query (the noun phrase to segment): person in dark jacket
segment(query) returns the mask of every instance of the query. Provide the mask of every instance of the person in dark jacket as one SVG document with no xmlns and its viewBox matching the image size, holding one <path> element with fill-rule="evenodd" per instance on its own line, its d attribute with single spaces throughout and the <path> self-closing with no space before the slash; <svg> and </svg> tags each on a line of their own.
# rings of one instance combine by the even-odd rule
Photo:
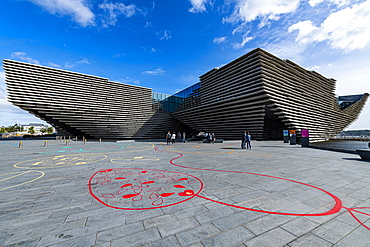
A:
<svg viewBox="0 0 370 247">
<path fill-rule="evenodd" d="M 170 145 L 171 141 L 171 134 L 169 130 L 168 133 L 167 132 L 166 137 L 167 145 Z"/>
<path fill-rule="evenodd" d="M 242 139 L 241 137 L 242 141 L 241 146 L 242 149 L 246 149 L 246 143 L 247 137 L 247 133 L 245 130 L 243 134 L 242 135 Z"/>
<path fill-rule="evenodd" d="M 246 145 L 247 145 L 246 149 L 250 149 L 251 151 L 251 136 L 249 132 L 248 132 L 246 136 Z"/>
</svg>

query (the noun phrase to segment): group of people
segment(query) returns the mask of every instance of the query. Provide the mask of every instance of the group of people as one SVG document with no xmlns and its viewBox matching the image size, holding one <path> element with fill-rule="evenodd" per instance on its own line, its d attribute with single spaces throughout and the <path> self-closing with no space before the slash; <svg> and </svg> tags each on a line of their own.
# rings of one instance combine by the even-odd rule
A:
<svg viewBox="0 0 370 247">
<path fill-rule="evenodd" d="M 241 148 L 244 149 L 250 149 L 250 151 L 252 147 L 251 146 L 251 136 L 249 132 L 244 131 L 244 133 L 242 135 L 242 139 Z"/>
<path fill-rule="evenodd" d="M 166 137 L 167 145 L 175 145 L 176 141 L 176 137 L 177 139 L 180 143 L 181 142 L 185 143 L 186 141 L 186 135 L 184 131 L 182 135 L 180 134 L 182 133 L 178 132 L 177 137 L 175 132 L 174 131 L 171 135 L 171 133 L 169 130 L 168 133 L 167 132 Z"/>
<path fill-rule="evenodd" d="M 215 143 L 216 141 L 216 137 L 214 133 L 208 133 L 210 134 L 206 133 L 204 134 L 205 138 L 206 136 L 207 142 L 211 143 Z"/>
<path fill-rule="evenodd" d="M 166 136 L 167 145 L 175 145 L 176 141 L 177 138 L 178 142 L 182 142 L 185 143 L 186 141 L 186 135 L 184 131 L 182 134 L 179 132 L 178 132 L 177 136 L 175 132 L 171 133 L 169 130 L 168 133 L 167 132 Z M 241 148 L 244 149 L 252 149 L 251 144 L 251 136 L 249 132 L 245 131 L 243 132 L 241 140 L 242 138 Z M 204 137 L 205 136 L 208 142 L 213 143 L 215 143 L 216 139 L 216 137 L 214 133 L 205 133 Z"/>
</svg>

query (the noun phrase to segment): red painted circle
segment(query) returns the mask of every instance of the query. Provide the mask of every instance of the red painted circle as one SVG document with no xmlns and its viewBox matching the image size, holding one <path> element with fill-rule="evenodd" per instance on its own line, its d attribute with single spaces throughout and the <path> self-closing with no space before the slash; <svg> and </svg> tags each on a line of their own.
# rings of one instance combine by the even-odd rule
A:
<svg viewBox="0 0 370 247">
<path fill-rule="evenodd" d="M 203 188 L 203 182 L 198 178 L 192 175 L 176 172 L 150 169 L 128 168 L 112 168 L 98 171 L 90 178 L 88 186 L 90 194 L 98 201 L 106 206 L 118 209 L 133 210 L 141 210 L 168 207 L 184 202 L 198 195 Z"/>
</svg>

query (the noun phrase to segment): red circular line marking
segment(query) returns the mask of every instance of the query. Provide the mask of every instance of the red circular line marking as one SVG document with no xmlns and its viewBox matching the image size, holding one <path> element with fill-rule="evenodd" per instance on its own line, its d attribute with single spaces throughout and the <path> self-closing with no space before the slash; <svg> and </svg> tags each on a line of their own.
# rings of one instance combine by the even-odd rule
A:
<svg viewBox="0 0 370 247">
<path fill-rule="evenodd" d="M 326 212 L 314 214 L 287 213 L 261 210 L 234 205 L 218 201 L 208 198 L 199 195 L 199 192 L 193 195 L 195 196 L 217 203 L 237 208 L 242 209 L 258 212 L 265 213 L 282 215 L 293 216 L 323 216 L 333 214 L 339 212 L 342 207 L 342 203 L 340 199 L 334 195 L 318 187 L 301 182 L 289 179 L 269 175 L 237 171 L 219 170 L 202 168 L 188 167 L 176 164 L 173 161 L 182 157 L 183 155 L 177 152 L 169 151 L 158 150 L 156 146 L 154 150 L 161 152 L 168 152 L 178 154 L 179 156 L 174 158 L 170 160 L 170 164 L 181 168 L 198 170 L 211 171 L 221 172 L 238 173 L 266 177 L 288 181 L 314 188 L 321 191 L 325 193 L 333 198 L 335 202 L 335 206 L 330 210 Z"/>
</svg>

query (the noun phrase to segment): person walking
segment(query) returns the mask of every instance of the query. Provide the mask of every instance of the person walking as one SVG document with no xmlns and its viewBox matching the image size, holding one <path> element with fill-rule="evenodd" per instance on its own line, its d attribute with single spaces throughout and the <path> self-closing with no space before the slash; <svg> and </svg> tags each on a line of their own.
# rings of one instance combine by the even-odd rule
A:
<svg viewBox="0 0 370 247">
<path fill-rule="evenodd" d="M 182 137 L 182 142 L 185 143 L 186 141 L 186 136 L 185 132 L 183 132 Z"/>
<path fill-rule="evenodd" d="M 212 139 L 211 137 L 212 144 L 214 144 L 216 140 L 216 137 L 214 133 L 212 133 Z"/>
<path fill-rule="evenodd" d="M 171 134 L 169 130 L 168 133 L 167 132 L 166 137 L 167 145 L 170 145 L 171 141 Z"/>
<path fill-rule="evenodd" d="M 245 130 L 244 133 L 242 135 L 241 141 L 242 139 L 241 147 L 242 149 L 246 149 L 246 143 L 247 137 L 247 133 Z"/>
<path fill-rule="evenodd" d="M 182 141 L 181 134 L 179 131 L 177 135 L 178 141 L 179 142 L 181 142 Z"/>
<path fill-rule="evenodd" d="M 249 132 L 248 132 L 246 136 L 246 142 L 247 148 L 246 146 L 247 150 L 249 147 L 250 151 L 252 147 L 251 146 L 251 136 Z"/>
<path fill-rule="evenodd" d="M 175 145 L 176 137 L 176 135 L 174 131 L 171 137 L 172 144 Z"/>
</svg>

